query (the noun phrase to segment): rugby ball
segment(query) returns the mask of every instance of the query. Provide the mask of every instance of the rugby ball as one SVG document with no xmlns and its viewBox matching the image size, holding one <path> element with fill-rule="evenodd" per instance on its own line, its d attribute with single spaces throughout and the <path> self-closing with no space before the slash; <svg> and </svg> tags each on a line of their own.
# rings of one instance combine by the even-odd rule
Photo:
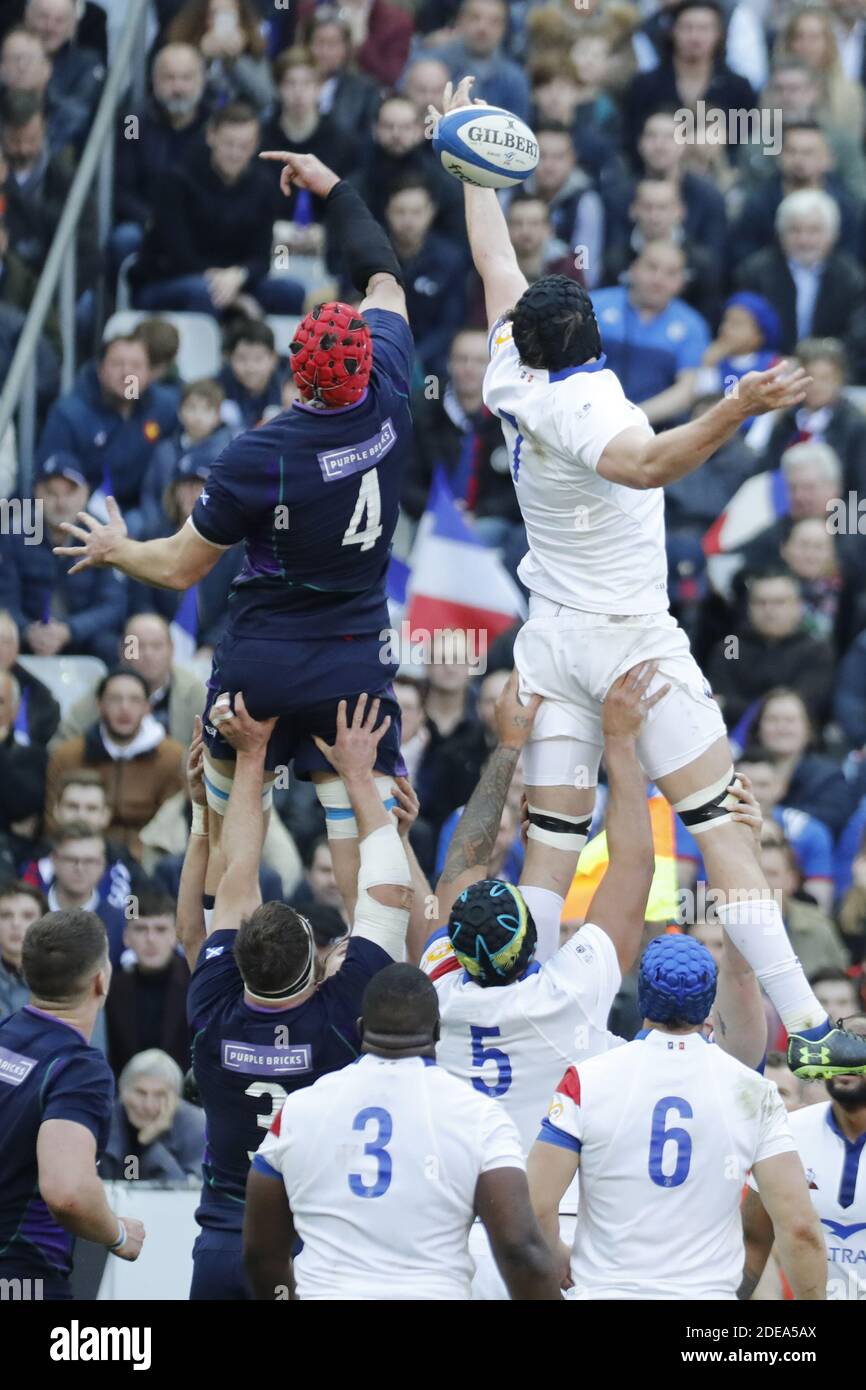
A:
<svg viewBox="0 0 866 1390">
<path fill-rule="evenodd" d="M 538 162 L 538 143 L 532 131 L 522 120 L 503 108 L 478 104 L 456 108 L 441 118 L 433 137 L 433 146 L 445 170 L 454 177 L 477 186 L 497 189 L 518 186 L 533 172 Z"/>
</svg>

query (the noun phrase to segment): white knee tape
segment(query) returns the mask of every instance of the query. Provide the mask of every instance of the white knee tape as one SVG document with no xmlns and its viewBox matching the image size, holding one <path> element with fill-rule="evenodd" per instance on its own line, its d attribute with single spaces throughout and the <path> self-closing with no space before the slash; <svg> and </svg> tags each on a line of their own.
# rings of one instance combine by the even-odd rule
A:
<svg viewBox="0 0 866 1390">
<path fill-rule="evenodd" d="M 327 839 L 332 840 L 357 838 L 358 828 L 351 802 L 342 780 L 338 778 L 325 782 L 316 782 L 317 797 L 325 812 Z"/>
<path fill-rule="evenodd" d="M 351 802 L 344 785 L 339 778 L 323 783 L 316 783 L 316 789 L 318 798 L 325 811 L 327 838 L 332 839 L 357 838 L 358 832 L 357 822 L 351 806 Z M 374 778 L 376 788 L 383 804 L 390 813 L 397 804 L 392 792 L 393 780 L 388 777 L 378 776 Z"/>
<path fill-rule="evenodd" d="M 564 852 L 581 852 L 586 842 L 591 821 L 591 816 L 572 816 L 559 812 L 552 813 L 541 808 L 529 805 L 528 809 L 530 821 L 527 834 L 529 839 Z"/>
<path fill-rule="evenodd" d="M 353 935 L 373 941 L 398 961 L 403 959 L 409 915 L 409 908 L 396 908 L 382 904 L 371 895 L 369 889 L 383 885 L 396 885 L 410 889 L 412 881 L 408 860 L 395 824 L 380 827 L 361 841 L 358 880 L 358 893 L 354 916 Z"/>
<path fill-rule="evenodd" d="M 217 771 L 205 753 L 204 762 L 204 779 L 207 803 L 209 808 L 219 815 L 224 817 L 227 807 L 232 785 L 233 778 Z"/>
<path fill-rule="evenodd" d="M 382 776 L 376 776 L 374 779 L 376 787 L 385 809 L 392 813 L 398 803 L 392 792 L 393 778 Z"/>
<path fill-rule="evenodd" d="M 220 816 L 225 816 L 233 782 L 233 777 L 217 771 L 205 754 L 204 765 L 204 779 L 206 796 L 208 807 Z M 273 782 L 269 781 L 263 786 L 261 796 L 263 813 L 271 809 L 273 801 Z"/>
<path fill-rule="evenodd" d="M 728 772 L 715 783 L 697 792 L 691 794 L 673 805 L 673 809 L 681 818 L 684 824 L 694 836 L 727 823 L 732 819 L 731 812 L 739 803 L 736 797 L 731 794 L 726 794 L 726 788 L 735 781 L 734 769 L 732 765 Z"/>
</svg>

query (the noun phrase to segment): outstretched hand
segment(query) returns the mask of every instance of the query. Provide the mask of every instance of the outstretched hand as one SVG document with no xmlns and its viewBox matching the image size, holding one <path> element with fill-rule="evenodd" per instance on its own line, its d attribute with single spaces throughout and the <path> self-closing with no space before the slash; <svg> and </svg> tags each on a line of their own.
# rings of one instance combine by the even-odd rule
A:
<svg viewBox="0 0 866 1390">
<path fill-rule="evenodd" d="M 471 75 L 466 75 L 455 88 L 450 81 L 446 84 L 443 93 L 441 112 L 432 104 L 427 107 L 428 125 L 432 125 L 432 134 L 443 114 L 475 104 L 486 105 L 481 99 L 472 97 L 472 88 L 476 78 Z"/>
<path fill-rule="evenodd" d="M 114 498 L 109 496 L 105 499 L 109 522 L 102 523 L 85 511 L 77 513 L 78 525 L 68 522 L 61 522 L 59 528 L 81 543 L 77 546 L 53 547 L 53 554 L 72 557 L 76 562 L 68 573 L 74 574 L 89 567 L 98 567 L 111 563 L 111 554 L 116 545 L 127 536 L 127 528 L 120 510 Z"/>
<path fill-rule="evenodd" d="M 315 156 L 307 154 L 298 154 L 282 151 L 266 151 L 260 153 L 259 158 L 274 162 L 280 162 L 284 165 L 280 177 L 280 188 L 285 196 L 290 197 L 293 186 L 308 190 L 316 196 L 325 199 L 340 180 L 339 176 Z"/>
<path fill-rule="evenodd" d="M 391 724 L 391 716 L 386 716 L 381 725 L 376 729 L 376 722 L 380 707 L 380 700 L 376 697 L 367 709 L 368 694 L 361 694 L 357 701 L 350 725 L 347 720 L 347 702 L 343 700 L 339 702 L 337 713 L 337 732 L 334 745 L 329 745 L 318 736 L 313 735 L 316 746 L 346 783 L 364 777 L 372 772 L 377 756 L 378 745 Z"/>
<path fill-rule="evenodd" d="M 764 372 L 749 372 L 740 379 L 733 392 L 746 418 L 780 409 L 788 409 L 802 402 L 812 379 L 801 366 L 783 360 Z"/>
</svg>

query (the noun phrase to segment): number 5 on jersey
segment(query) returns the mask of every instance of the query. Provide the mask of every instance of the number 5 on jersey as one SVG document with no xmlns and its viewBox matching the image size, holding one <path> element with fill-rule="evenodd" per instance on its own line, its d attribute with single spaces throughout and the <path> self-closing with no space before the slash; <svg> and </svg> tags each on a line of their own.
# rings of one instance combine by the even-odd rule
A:
<svg viewBox="0 0 866 1390">
<path fill-rule="evenodd" d="M 381 522 L 381 497 L 377 471 L 374 466 L 362 475 L 360 486 L 354 510 L 348 526 L 342 538 L 342 545 L 360 545 L 362 551 L 371 550 L 384 531 Z M 363 530 L 359 529 L 366 512 L 367 523 Z"/>
</svg>

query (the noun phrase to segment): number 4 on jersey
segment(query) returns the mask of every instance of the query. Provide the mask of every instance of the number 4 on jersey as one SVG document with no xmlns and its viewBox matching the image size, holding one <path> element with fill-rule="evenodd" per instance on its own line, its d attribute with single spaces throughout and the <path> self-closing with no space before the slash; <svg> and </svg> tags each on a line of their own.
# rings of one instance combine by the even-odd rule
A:
<svg viewBox="0 0 866 1390">
<path fill-rule="evenodd" d="M 380 524 L 381 512 L 381 499 L 377 471 L 374 466 L 363 474 L 355 507 L 348 527 L 343 536 L 342 545 L 360 545 L 362 551 L 371 550 L 384 530 Z M 367 526 L 362 530 L 358 530 L 365 513 L 367 514 Z"/>
</svg>

